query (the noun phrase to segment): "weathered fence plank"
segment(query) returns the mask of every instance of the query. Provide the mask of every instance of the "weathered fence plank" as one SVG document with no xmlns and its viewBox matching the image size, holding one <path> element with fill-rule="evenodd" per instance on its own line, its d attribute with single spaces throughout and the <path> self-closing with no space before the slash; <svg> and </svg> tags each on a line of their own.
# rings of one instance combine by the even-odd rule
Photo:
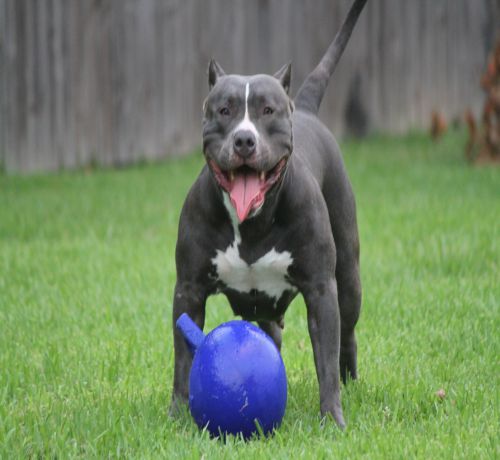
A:
<svg viewBox="0 0 500 460">
<path fill-rule="evenodd" d="M 121 165 L 144 159 L 154 159 L 189 151 L 200 144 L 201 105 L 207 91 L 206 68 L 209 59 L 214 56 L 229 73 L 275 72 L 287 61 L 293 60 L 293 91 L 314 66 L 332 39 L 350 5 L 351 0 L 253 0 L 0 0 L 0 160 L 7 171 L 22 172 L 80 167 L 88 164 Z M 432 109 L 440 109 L 448 119 L 459 117 L 467 106 L 479 112 L 483 97 L 478 83 L 488 52 L 500 30 L 500 0 L 370 0 L 329 88 L 321 110 L 321 117 L 337 135 L 360 135 L 374 131 L 398 133 L 414 128 L 427 128 Z"/>
</svg>

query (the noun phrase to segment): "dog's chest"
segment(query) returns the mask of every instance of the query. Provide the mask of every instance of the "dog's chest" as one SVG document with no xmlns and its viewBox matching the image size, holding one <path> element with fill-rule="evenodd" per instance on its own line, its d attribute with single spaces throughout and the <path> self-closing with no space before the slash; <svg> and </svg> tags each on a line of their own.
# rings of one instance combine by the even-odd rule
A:
<svg viewBox="0 0 500 460">
<path fill-rule="evenodd" d="M 223 251 L 217 250 L 216 255 L 212 260 L 216 272 L 217 280 L 222 282 L 228 288 L 243 293 L 249 293 L 255 290 L 263 293 L 276 300 L 280 299 L 284 292 L 295 289 L 289 281 L 288 269 L 292 265 L 293 261 L 291 253 L 287 251 L 277 252 L 274 247 L 254 262 L 249 264 L 241 258 L 237 242 L 235 241 Z"/>
</svg>

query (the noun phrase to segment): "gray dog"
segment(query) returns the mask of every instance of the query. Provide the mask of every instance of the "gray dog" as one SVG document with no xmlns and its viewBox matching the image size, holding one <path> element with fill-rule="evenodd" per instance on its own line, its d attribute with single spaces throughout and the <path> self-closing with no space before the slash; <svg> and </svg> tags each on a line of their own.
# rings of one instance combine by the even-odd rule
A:
<svg viewBox="0 0 500 460">
<path fill-rule="evenodd" d="M 181 214 L 176 252 L 177 279 L 174 296 L 173 323 L 183 313 L 187 313 L 203 328 L 205 316 L 205 304 L 208 296 L 220 292 L 226 295 L 235 314 L 258 324 L 281 348 L 281 336 L 286 309 L 299 291 L 303 295 L 307 308 L 308 329 L 313 349 L 320 394 L 320 409 L 323 416 L 331 415 L 340 427 L 345 426 L 340 399 L 340 379 L 356 378 L 357 349 L 354 330 L 360 312 L 361 290 L 359 271 L 359 244 L 354 197 L 335 138 L 316 116 L 329 80 L 344 49 L 366 0 L 355 0 L 342 27 L 318 65 L 301 86 L 293 102 L 289 95 L 291 67 L 287 64 L 276 75 L 227 75 L 213 59 L 209 66 L 209 93 L 203 108 L 203 151 L 207 163 L 189 192 Z M 175 366 L 172 401 L 173 410 L 188 399 L 188 385 L 191 357 L 183 338 L 174 328 Z"/>
</svg>

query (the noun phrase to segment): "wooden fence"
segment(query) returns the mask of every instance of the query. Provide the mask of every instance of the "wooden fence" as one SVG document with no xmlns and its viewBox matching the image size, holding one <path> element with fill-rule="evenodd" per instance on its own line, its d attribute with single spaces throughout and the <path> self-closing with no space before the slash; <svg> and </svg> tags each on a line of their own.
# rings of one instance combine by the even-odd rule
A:
<svg viewBox="0 0 500 460">
<path fill-rule="evenodd" d="M 316 63 L 332 39 L 350 4 L 348 0 L 0 0 L 0 161 L 8 172 L 25 172 L 79 167 L 87 164 L 120 165 L 143 159 L 154 159 L 190 151 L 200 144 L 201 105 L 207 91 L 206 64 L 213 55 L 228 72 L 241 73 L 272 72 L 291 59 L 293 63 L 295 88 Z M 381 131 L 395 133 L 428 126 L 432 109 L 440 109 L 449 119 L 459 116 L 467 106 L 479 111 L 482 101 L 479 78 L 500 25 L 500 0 L 370 0 L 341 61 L 322 106 L 322 119 L 338 135 Z"/>
</svg>

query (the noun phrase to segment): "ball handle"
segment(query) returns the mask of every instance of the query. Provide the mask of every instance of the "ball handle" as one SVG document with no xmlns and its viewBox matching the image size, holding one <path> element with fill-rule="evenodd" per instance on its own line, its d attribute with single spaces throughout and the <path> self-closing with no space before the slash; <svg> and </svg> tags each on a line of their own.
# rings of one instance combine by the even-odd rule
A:
<svg viewBox="0 0 500 460">
<path fill-rule="evenodd" d="M 203 341 L 205 337 L 202 331 L 194 321 L 190 318 L 188 314 L 184 313 L 176 320 L 176 326 L 183 336 L 192 355 L 194 355 L 196 351 Z"/>
</svg>

